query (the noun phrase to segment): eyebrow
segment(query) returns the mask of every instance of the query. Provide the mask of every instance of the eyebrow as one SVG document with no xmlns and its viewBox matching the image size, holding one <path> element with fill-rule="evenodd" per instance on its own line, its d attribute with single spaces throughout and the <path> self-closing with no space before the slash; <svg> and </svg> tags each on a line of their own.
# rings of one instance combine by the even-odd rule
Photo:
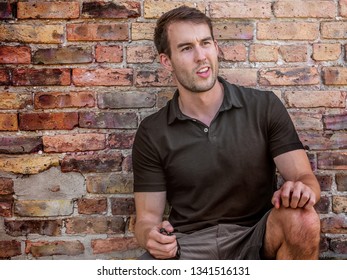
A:
<svg viewBox="0 0 347 280">
<path fill-rule="evenodd" d="M 181 48 L 185 46 L 192 45 L 192 43 L 190 42 L 185 42 L 177 44 L 177 48 Z M 206 37 L 200 40 L 202 42 L 206 41 L 213 40 L 212 36 L 207 36 L 209 37 Z"/>
</svg>

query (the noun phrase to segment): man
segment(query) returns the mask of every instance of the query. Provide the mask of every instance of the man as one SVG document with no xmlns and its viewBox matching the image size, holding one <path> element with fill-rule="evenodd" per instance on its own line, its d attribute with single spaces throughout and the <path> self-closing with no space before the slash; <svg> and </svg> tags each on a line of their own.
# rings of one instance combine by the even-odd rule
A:
<svg viewBox="0 0 347 280">
<path fill-rule="evenodd" d="M 137 217 L 135 232 L 139 244 L 148 251 L 141 259 L 317 259 L 319 251 L 320 224 L 318 216 L 313 207 L 320 197 L 320 187 L 312 171 L 305 152 L 287 112 L 283 105 L 273 93 L 231 85 L 218 76 L 218 45 L 214 39 L 211 21 L 206 15 L 195 9 L 182 6 L 166 13 L 157 22 L 154 39 L 162 65 L 172 73 L 177 85 L 177 92 L 164 108 L 143 120 L 136 135 L 133 148 L 134 186 Z M 277 191 L 276 167 L 285 181 Z M 167 201 L 171 208 L 168 221 L 162 220 Z"/>
</svg>

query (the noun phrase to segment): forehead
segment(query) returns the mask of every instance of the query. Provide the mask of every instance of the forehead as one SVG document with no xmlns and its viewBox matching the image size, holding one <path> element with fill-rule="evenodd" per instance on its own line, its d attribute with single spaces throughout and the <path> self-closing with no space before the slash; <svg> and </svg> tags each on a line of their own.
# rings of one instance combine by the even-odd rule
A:
<svg viewBox="0 0 347 280">
<path fill-rule="evenodd" d="M 202 40 L 212 36 L 208 24 L 204 23 L 184 22 L 178 21 L 180 22 L 174 22 L 169 25 L 167 30 L 168 32 L 168 38 L 171 46 L 174 46 L 178 44 L 185 43 L 189 43 Z"/>
</svg>

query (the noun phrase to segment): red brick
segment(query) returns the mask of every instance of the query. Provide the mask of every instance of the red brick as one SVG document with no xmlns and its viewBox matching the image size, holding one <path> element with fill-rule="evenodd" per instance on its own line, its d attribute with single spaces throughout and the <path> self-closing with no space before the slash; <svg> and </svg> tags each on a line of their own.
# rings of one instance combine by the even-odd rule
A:
<svg viewBox="0 0 347 280">
<path fill-rule="evenodd" d="M 307 45 L 285 45 L 279 47 L 279 52 L 285 62 L 303 62 L 307 61 L 308 57 L 307 55 L 308 53 L 307 49 Z"/>
<path fill-rule="evenodd" d="M 318 168 L 322 169 L 333 170 L 347 170 L 347 153 L 345 152 L 322 152 L 318 153 Z"/>
<path fill-rule="evenodd" d="M 108 144 L 109 148 L 114 149 L 131 149 L 132 147 L 135 135 L 135 133 L 133 132 L 117 132 L 119 133 L 115 133 L 109 134 L 108 139 Z"/>
<path fill-rule="evenodd" d="M 276 46 L 266 45 L 256 44 L 250 46 L 250 51 L 249 60 L 253 62 L 276 62 L 278 59 L 278 47 Z"/>
<path fill-rule="evenodd" d="M 89 214 L 87 215 L 94 214 L 101 214 L 106 213 L 107 209 L 107 199 L 105 198 L 82 198 L 77 201 L 78 211 L 79 214 Z"/>
<path fill-rule="evenodd" d="M 326 128 L 326 129 L 335 130 L 346 130 L 347 128 L 347 113 L 342 113 L 344 114 L 325 115 L 323 117 L 324 124 Z"/>
<path fill-rule="evenodd" d="M 342 196 L 334 195 L 332 198 L 332 208 L 333 212 L 338 214 L 343 213 L 347 213 L 347 196 Z"/>
<path fill-rule="evenodd" d="M 135 208 L 134 199 L 131 197 L 115 197 L 110 199 L 111 201 L 111 207 L 112 215 L 134 215 L 135 213 Z"/>
<path fill-rule="evenodd" d="M 9 85 L 10 85 L 10 71 L 6 69 L 0 69 L 0 86 Z"/>
<path fill-rule="evenodd" d="M 94 93 L 90 91 L 81 91 L 59 92 L 49 92 L 45 91 L 45 92 L 36 93 L 34 99 L 35 109 L 43 109 L 66 108 L 75 108 L 94 107 L 96 104 Z"/>
<path fill-rule="evenodd" d="M 254 18 L 259 18 L 263 19 L 272 17 L 271 1 L 249 1 L 247 2 L 231 2 L 233 3 L 225 2 L 216 2 L 218 3 L 211 2 L 210 7 L 210 16 L 217 19 L 224 18 L 228 19 L 233 18 L 243 18 L 247 19 Z"/>
<path fill-rule="evenodd" d="M 18 130 L 18 118 L 17 114 L 13 114 L 7 113 L 9 114 L 0 114 L 0 131 L 14 131 Z"/>
<path fill-rule="evenodd" d="M 325 67 L 322 69 L 324 84 L 329 85 L 347 85 L 347 69 L 346 69 L 343 67 Z"/>
<path fill-rule="evenodd" d="M 43 149 L 42 139 L 41 137 L 33 136 L 4 136 L 0 138 L 0 153 L 7 154 L 16 154 L 31 153 L 35 153 Z"/>
<path fill-rule="evenodd" d="M 44 2 L 37 0 L 39 1 L 23 2 L 18 2 L 18 7 L 17 14 L 18 18 L 23 19 L 73 19 L 79 17 L 79 3 L 74 1 L 64 2 Z"/>
<path fill-rule="evenodd" d="M 113 172 L 108 174 L 98 174 L 90 175 L 86 176 L 86 186 L 88 193 L 97 194 L 129 194 L 133 193 L 133 176 L 130 174 L 117 174 Z"/>
<path fill-rule="evenodd" d="M 76 152 L 85 151 L 102 150 L 106 147 L 106 142 L 105 135 L 103 134 L 90 133 L 86 134 L 80 134 L 70 135 L 72 134 L 49 136 L 43 136 L 43 143 L 45 152 Z"/>
<path fill-rule="evenodd" d="M 51 236 L 57 236 L 61 235 L 62 225 L 62 220 L 5 220 L 4 225 L 5 225 L 6 233 L 11 236 L 26 236 L 29 234 L 35 234 Z"/>
<path fill-rule="evenodd" d="M 4 259 L 7 258 L 15 257 L 16 256 L 21 255 L 21 243 L 18 241 L 14 240 L 2 241 L 0 239 L 0 258 Z"/>
<path fill-rule="evenodd" d="M 119 4 L 112 2 L 98 2 L 83 2 L 82 11 L 82 17 L 87 18 L 108 18 L 117 19 L 136 18 L 141 15 L 141 7 L 139 2 L 131 1 L 123 1 Z"/>
<path fill-rule="evenodd" d="M 242 22 L 234 23 L 236 22 L 232 22 L 228 21 L 230 22 L 216 22 L 214 25 L 214 35 L 217 40 L 249 40 L 253 39 L 254 35 L 254 26 L 252 23 Z"/>
<path fill-rule="evenodd" d="M 284 21 L 272 21 L 268 22 L 257 22 L 257 39 L 262 40 L 316 40 L 319 35 L 319 28 L 318 23 L 312 22 L 306 22 Z"/>
<path fill-rule="evenodd" d="M 125 220 L 121 217 L 116 217 L 110 216 L 112 217 L 98 216 L 93 216 L 87 217 L 83 216 L 79 217 L 70 218 L 66 220 L 66 233 L 69 234 L 120 234 L 125 233 L 125 225 L 126 227 Z"/>
<path fill-rule="evenodd" d="M 67 216 L 72 215 L 73 211 L 73 201 L 70 199 L 52 199 L 46 200 L 43 199 L 39 200 L 15 200 L 14 211 L 17 216 L 26 217 L 37 217 L 58 216 Z"/>
<path fill-rule="evenodd" d="M 306 148 L 310 150 L 325 150 L 340 149 L 344 149 L 347 145 L 347 134 L 345 133 L 327 133 L 323 134 L 322 132 L 304 131 L 299 131 L 299 135 L 300 139 Z"/>
<path fill-rule="evenodd" d="M 295 67 L 293 68 L 279 68 L 261 69 L 259 72 L 259 84 L 266 86 L 288 86 L 309 85 L 314 85 L 319 84 L 320 80 L 317 68 L 313 67 Z"/>
<path fill-rule="evenodd" d="M 345 234 L 347 233 L 347 220 L 346 215 L 334 215 L 334 216 L 323 218 L 321 220 L 321 231 L 324 233 Z"/>
<path fill-rule="evenodd" d="M 26 243 L 25 254 L 31 254 L 35 257 L 51 256 L 58 255 L 76 256 L 84 253 L 84 245 L 79 241 L 50 241 L 52 242 L 46 241 L 35 241 L 35 242 L 28 240 Z"/>
<path fill-rule="evenodd" d="M 97 45 L 95 48 L 95 58 L 97 62 L 121 63 L 123 60 L 123 47 L 118 45 L 114 46 L 109 46 Z"/>
<path fill-rule="evenodd" d="M 103 24 L 91 23 L 84 23 L 82 24 L 67 24 L 67 37 L 68 41 L 125 41 L 129 39 L 128 32 L 128 24 L 124 23 Z"/>
<path fill-rule="evenodd" d="M 144 40 L 153 40 L 153 36 L 155 25 L 155 23 L 151 22 L 133 22 L 131 25 L 131 38 L 133 41 Z"/>
<path fill-rule="evenodd" d="M 336 9 L 334 1 L 326 0 L 322 1 L 316 0 L 294 0 L 296 1 L 288 0 L 284 0 L 275 2 L 273 8 L 275 16 L 281 18 L 334 18 L 336 14 Z"/>
<path fill-rule="evenodd" d="M 136 113 L 132 112 L 102 112 L 98 113 L 92 112 L 79 112 L 79 126 L 83 128 L 111 128 L 109 129 L 116 128 L 122 128 L 126 129 L 137 128 L 138 122 Z"/>
<path fill-rule="evenodd" d="M 347 239 L 345 238 L 337 238 L 339 239 L 334 239 L 330 241 L 330 247 L 333 252 L 339 254 L 343 255 L 347 254 Z"/>
<path fill-rule="evenodd" d="M 123 172 L 131 172 L 132 174 L 133 170 L 132 159 L 131 155 L 129 155 L 125 157 L 122 164 L 122 168 Z"/>
<path fill-rule="evenodd" d="M 11 46 L 0 46 L 0 64 L 30 64 L 31 62 L 31 51 L 30 47 L 24 46 L 15 46 L 17 47 Z"/>
<path fill-rule="evenodd" d="M 313 44 L 313 51 L 312 58 L 317 61 L 331 61 L 339 59 L 339 58 L 341 54 L 341 45 L 336 43 L 332 43 L 328 44 L 329 43 L 321 43 L 317 44 Z"/>
<path fill-rule="evenodd" d="M 14 193 L 14 189 L 13 188 L 14 184 L 12 179 L 8 178 L 6 178 L 0 177 L 0 195 L 10 195 Z"/>
<path fill-rule="evenodd" d="M 157 57 L 157 53 L 153 45 L 129 45 L 127 48 L 127 62 L 130 63 L 153 63 Z"/>
<path fill-rule="evenodd" d="M 322 115 L 323 114 L 317 113 L 312 113 L 299 111 L 295 111 L 293 112 L 289 112 L 295 126 L 297 130 L 314 130 L 319 131 L 323 130 Z"/>
<path fill-rule="evenodd" d="M 131 69 L 101 68 L 97 69 L 73 69 L 72 76 L 73 74 L 73 83 L 77 86 L 131 86 L 133 81 L 133 70 Z"/>
<path fill-rule="evenodd" d="M 15 17 L 15 13 L 17 9 L 17 3 L 11 3 L 8 1 L 6 2 L 1 2 L 0 5 L 0 19 L 14 19 Z"/>
<path fill-rule="evenodd" d="M 331 175 L 319 175 L 319 173 L 316 177 L 319 183 L 322 192 L 323 191 L 330 191 L 332 187 L 333 180 L 333 176 Z"/>
<path fill-rule="evenodd" d="M 258 71 L 259 70 L 250 68 L 248 69 L 242 68 L 239 68 L 235 69 L 220 69 L 220 75 L 224 78 L 229 82 L 233 84 L 237 84 L 243 86 L 256 86 L 257 84 L 258 75 Z"/>
<path fill-rule="evenodd" d="M 12 195 L 0 195 L 0 217 L 12 217 L 13 213 L 13 211 L 14 199 Z"/>
<path fill-rule="evenodd" d="M 58 112 L 56 113 L 20 113 L 20 129 L 23 130 L 70 130 L 74 128 L 74 127 L 78 125 L 78 112 Z"/>
<path fill-rule="evenodd" d="M 342 173 L 338 173 L 337 175 L 336 173 L 336 178 L 337 190 L 342 192 L 342 191 L 346 192 L 347 190 L 347 174 Z"/>
<path fill-rule="evenodd" d="M 119 92 L 117 93 L 112 92 L 108 93 L 98 93 L 98 107 L 102 109 L 111 108 L 109 109 L 140 108 L 151 108 L 155 105 L 156 101 L 156 97 L 154 93 L 150 92 Z"/>
<path fill-rule="evenodd" d="M 39 85 L 46 86 L 64 86 L 70 85 L 71 81 L 70 69 L 29 69 L 24 68 L 20 69 L 13 69 L 13 84 L 16 86 L 41 86 Z"/>
<path fill-rule="evenodd" d="M 324 107 L 328 107 L 335 108 L 333 107 L 341 108 L 345 108 L 346 104 L 346 92 L 336 91 L 319 91 L 310 90 L 306 91 L 285 91 L 285 99 L 289 107 L 304 108 Z"/>
<path fill-rule="evenodd" d="M 87 172 L 104 172 L 121 171 L 122 155 L 118 152 L 111 152 L 109 153 L 96 154 L 88 155 L 71 155 L 65 156 L 61 162 L 61 168 L 62 172 L 79 172 L 83 173 Z"/>
<path fill-rule="evenodd" d="M 204 3 L 191 2 L 185 1 L 180 1 L 174 0 L 176 1 L 158 0 L 147 0 L 145 1 L 144 2 L 144 17 L 147 18 L 157 18 L 163 14 L 165 12 L 178 7 L 182 5 L 185 5 L 190 7 L 194 7 L 198 9 L 204 13 L 205 7 Z"/>
<path fill-rule="evenodd" d="M 114 238 L 100 239 L 95 239 L 91 241 L 92 248 L 94 254 L 98 254 L 114 252 L 123 252 L 140 248 L 135 238 L 133 237 L 112 237 Z"/>
<path fill-rule="evenodd" d="M 220 58 L 225 61 L 239 62 L 240 61 L 246 61 L 247 57 L 247 50 L 245 46 L 246 45 L 241 44 L 231 45 L 227 45 L 221 44 L 223 45 L 219 45 L 220 53 Z"/>
<path fill-rule="evenodd" d="M 52 64 L 72 64 L 91 63 L 93 60 L 92 49 L 89 47 L 65 47 L 61 48 L 40 49 L 35 52 L 33 56 L 33 64 L 43 64 L 47 65 Z"/>
<path fill-rule="evenodd" d="M 158 70 L 141 70 L 137 71 L 135 79 L 135 85 L 138 87 L 148 87 L 153 86 L 151 87 L 162 86 L 173 86 L 175 85 L 171 74 L 169 71 L 161 69 L 156 69 Z"/>
<path fill-rule="evenodd" d="M 345 17 L 347 17 L 347 0 L 339 0 L 339 6 L 340 16 Z"/>
<path fill-rule="evenodd" d="M 5 109 L 9 110 L 14 109 L 23 109 L 27 107 L 32 105 L 32 95 L 28 93 L 24 92 L 0 92 L 0 109 Z"/>
<path fill-rule="evenodd" d="M 321 25 L 321 35 L 322 39 L 347 39 L 347 33 L 346 35 L 347 26 L 347 22 L 337 21 L 330 21 L 328 22 L 322 22 Z"/>
<path fill-rule="evenodd" d="M 326 196 L 321 196 L 320 200 L 318 202 L 314 207 L 316 211 L 320 214 L 325 214 L 329 213 L 330 207 L 330 198 Z"/>
</svg>

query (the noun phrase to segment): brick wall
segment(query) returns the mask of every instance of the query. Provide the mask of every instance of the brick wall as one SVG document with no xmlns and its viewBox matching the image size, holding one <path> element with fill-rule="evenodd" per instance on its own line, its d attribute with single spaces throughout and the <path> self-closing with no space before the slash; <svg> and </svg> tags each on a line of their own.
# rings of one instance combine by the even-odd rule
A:
<svg viewBox="0 0 347 280">
<path fill-rule="evenodd" d="M 279 96 L 288 109 L 307 149 L 312 166 L 321 184 L 322 198 L 317 208 L 321 216 L 322 229 L 321 258 L 347 258 L 347 120 L 346 103 L 347 81 L 347 0 L 316 0 L 164 1 L 144 0 L 103 2 L 90 0 L 62 1 L 0 1 L 0 259 L 101 259 L 134 258 L 141 252 L 133 236 L 135 216 L 132 188 L 131 149 L 134 134 L 139 123 L 144 117 L 162 107 L 171 96 L 174 84 L 169 74 L 161 68 L 151 39 L 155 20 L 166 10 L 184 4 L 195 6 L 209 14 L 215 23 L 215 36 L 220 41 L 221 55 L 221 75 L 232 83 L 272 90 Z"/>
</svg>

